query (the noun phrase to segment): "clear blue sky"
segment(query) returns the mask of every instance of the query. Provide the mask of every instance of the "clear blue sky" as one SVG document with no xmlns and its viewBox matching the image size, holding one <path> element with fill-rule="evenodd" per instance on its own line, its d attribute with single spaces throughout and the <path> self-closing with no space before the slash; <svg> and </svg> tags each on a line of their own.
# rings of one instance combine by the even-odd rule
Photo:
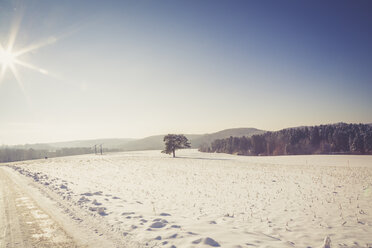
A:
<svg viewBox="0 0 372 248">
<path fill-rule="evenodd" d="M 254 127 L 267 130 L 276 130 L 293 126 L 322 124 L 339 122 L 372 123 L 372 1 L 85 1 L 0 1 L 0 44 L 6 48 L 8 43 L 10 30 L 18 17 L 22 18 L 13 51 L 17 51 L 31 44 L 40 42 L 48 45 L 19 56 L 19 60 L 32 64 L 44 73 L 15 64 L 24 91 L 8 68 L 0 85 L 0 144 L 12 144 L 109 137 L 141 137 L 172 132 L 187 133 L 206 133 L 234 127 Z"/>
</svg>

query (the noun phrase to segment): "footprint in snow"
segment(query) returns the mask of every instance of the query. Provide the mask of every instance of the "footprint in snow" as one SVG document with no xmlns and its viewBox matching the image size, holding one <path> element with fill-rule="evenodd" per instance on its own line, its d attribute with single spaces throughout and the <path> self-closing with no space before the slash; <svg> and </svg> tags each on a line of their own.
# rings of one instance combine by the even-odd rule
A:
<svg viewBox="0 0 372 248">
<path fill-rule="evenodd" d="M 168 237 L 168 239 L 173 239 L 177 238 L 178 234 L 176 233 Z"/>
<path fill-rule="evenodd" d="M 89 207 L 89 210 L 95 212 L 97 212 L 99 215 L 104 216 L 109 215 L 105 212 L 106 208 L 104 207 Z"/>
<path fill-rule="evenodd" d="M 204 239 L 204 244 L 211 245 L 209 246 L 216 247 L 220 247 L 220 244 L 211 238 L 208 237 Z"/>
<path fill-rule="evenodd" d="M 135 214 L 135 212 L 123 212 L 122 215 L 131 215 Z"/>
<path fill-rule="evenodd" d="M 192 244 L 197 244 L 201 243 L 202 239 L 201 237 L 200 239 L 199 239 L 192 241 Z"/>
<path fill-rule="evenodd" d="M 60 189 L 67 189 L 67 186 L 63 184 L 61 184 L 60 187 Z"/>
<path fill-rule="evenodd" d="M 94 201 L 91 203 L 97 206 L 102 205 L 102 203 L 97 202 L 95 198 Z"/>
<path fill-rule="evenodd" d="M 89 199 L 84 196 L 82 196 L 78 201 L 79 204 L 86 203 L 90 201 Z"/>
<path fill-rule="evenodd" d="M 192 241 L 193 244 L 198 244 L 202 242 L 202 240 L 204 244 L 214 247 L 220 247 L 220 244 L 211 238 L 207 237 L 208 238 L 202 239 L 202 238 Z"/>
<path fill-rule="evenodd" d="M 153 224 L 151 224 L 150 228 L 162 228 L 166 226 L 168 222 L 169 221 L 167 221 L 164 219 L 155 219 Z"/>
</svg>

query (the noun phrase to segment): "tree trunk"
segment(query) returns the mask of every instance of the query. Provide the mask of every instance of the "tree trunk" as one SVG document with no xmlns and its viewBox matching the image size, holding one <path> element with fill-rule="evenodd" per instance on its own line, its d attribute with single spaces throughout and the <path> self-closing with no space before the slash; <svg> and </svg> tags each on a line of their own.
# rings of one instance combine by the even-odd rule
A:
<svg viewBox="0 0 372 248">
<path fill-rule="evenodd" d="M 173 157 L 175 157 L 175 149 L 173 149 Z"/>
</svg>

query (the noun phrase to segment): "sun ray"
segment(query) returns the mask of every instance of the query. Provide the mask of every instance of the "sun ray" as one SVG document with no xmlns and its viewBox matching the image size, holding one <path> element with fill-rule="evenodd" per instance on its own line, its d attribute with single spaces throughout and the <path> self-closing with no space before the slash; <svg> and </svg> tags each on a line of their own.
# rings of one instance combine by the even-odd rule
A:
<svg viewBox="0 0 372 248">
<path fill-rule="evenodd" d="M 15 59 L 17 60 L 13 61 L 17 64 L 30 69 L 34 70 L 46 75 L 49 74 L 47 70 L 40 68 L 37 67 L 31 64 Z"/>
<path fill-rule="evenodd" d="M 32 44 L 18 51 L 14 54 L 16 57 L 26 53 L 28 53 L 41 48 L 55 43 L 61 39 L 65 38 L 73 34 L 79 30 L 79 28 L 74 28 L 62 34 L 55 36 L 51 36 L 45 40 L 35 43 Z"/>
<path fill-rule="evenodd" d="M 53 77 L 58 79 L 58 77 L 52 74 L 48 71 L 42 68 L 40 68 L 30 63 L 24 61 L 20 58 L 23 55 L 39 49 L 45 46 L 50 45 L 56 42 L 61 38 L 68 36 L 75 32 L 77 30 L 72 30 L 59 36 L 52 36 L 39 42 L 33 43 L 31 45 L 25 46 L 22 50 L 15 51 L 16 41 L 23 15 L 23 10 L 21 9 L 14 17 L 11 26 L 7 40 L 0 43 L 0 87 L 6 76 L 7 70 L 13 75 L 15 80 L 18 84 L 28 103 L 31 103 L 28 96 L 23 83 L 19 74 L 17 66 L 22 66 L 48 76 Z"/>
<path fill-rule="evenodd" d="M 4 77 L 6 69 L 6 65 L 4 64 L 1 65 L 0 78 L 0 85 L 1 85 L 3 77 Z M 0 44 L 0 52 L 3 52 L 4 50 L 4 49 L 1 43 Z"/>
<path fill-rule="evenodd" d="M 2 65 L 2 68 L 0 74 L 0 86 L 2 83 L 2 81 L 4 77 L 7 67 L 7 65 Z"/>
<path fill-rule="evenodd" d="M 11 28 L 9 37 L 7 47 L 7 51 L 11 52 L 13 49 L 16 38 L 19 30 L 20 24 L 22 20 L 22 11 L 17 15 L 15 16 L 12 27 Z"/>
<path fill-rule="evenodd" d="M 63 80 L 60 76 L 57 75 L 52 72 L 42 68 L 36 66 L 29 63 L 23 62 L 25 61 L 21 61 L 17 59 L 15 60 L 15 64 L 17 64 L 26 68 L 31 69 L 45 75 L 49 75 L 47 76 L 56 79 L 60 81 Z M 59 82 L 62 83 L 64 82 Z"/>
<path fill-rule="evenodd" d="M 39 49 L 43 47 L 54 43 L 58 41 L 58 38 L 57 38 L 53 36 L 47 39 L 47 40 L 32 44 L 29 46 L 23 49 L 22 49 L 14 54 L 17 57 L 23 54 Z"/>
<path fill-rule="evenodd" d="M 14 65 L 15 64 L 10 64 L 12 65 L 9 65 L 10 70 L 12 71 L 15 78 L 22 90 L 23 91 L 25 91 L 24 85 L 23 84 Z"/>
<path fill-rule="evenodd" d="M 24 85 L 14 65 L 15 64 L 11 64 L 10 66 L 9 64 L 9 67 L 13 74 L 18 84 L 21 89 L 23 94 L 25 97 L 27 102 L 30 103 L 29 98 L 29 97 L 26 92 Z"/>
</svg>

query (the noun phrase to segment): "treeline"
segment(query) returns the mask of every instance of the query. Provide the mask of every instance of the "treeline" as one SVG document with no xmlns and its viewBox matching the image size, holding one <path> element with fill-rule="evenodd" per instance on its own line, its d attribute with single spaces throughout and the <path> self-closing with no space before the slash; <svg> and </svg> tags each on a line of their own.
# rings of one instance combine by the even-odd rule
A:
<svg viewBox="0 0 372 248">
<path fill-rule="evenodd" d="M 40 149 L 17 149 L 6 147 L 2 147 L 4 148 L 0 148 L 0 162 L 10 162 L 35 159 L 46 158 L 59 157 L 85 154 L 94 153 L 94 150 L 91 148 L 80 147 L 74 148 L 63 148 L 52 151 L 44 150 Z M 104 153 L 112 150 L 104 149 Z"/>
<path fill-rule="evenodd" d="M 225 139 L 218 139 L 212 142 L 210 146 L 202 146 L 199 150 L 203 152 L 213 152 L 246 155 L 289 155 L 312 154 L 372 154 L 372 126 L 367 124 L 350 124 L 341 123 L 337 124 L 316 126 L 285 129 L 274 132 L 268 132 L 250 137 L 232 137 Z"/>
</svg>

